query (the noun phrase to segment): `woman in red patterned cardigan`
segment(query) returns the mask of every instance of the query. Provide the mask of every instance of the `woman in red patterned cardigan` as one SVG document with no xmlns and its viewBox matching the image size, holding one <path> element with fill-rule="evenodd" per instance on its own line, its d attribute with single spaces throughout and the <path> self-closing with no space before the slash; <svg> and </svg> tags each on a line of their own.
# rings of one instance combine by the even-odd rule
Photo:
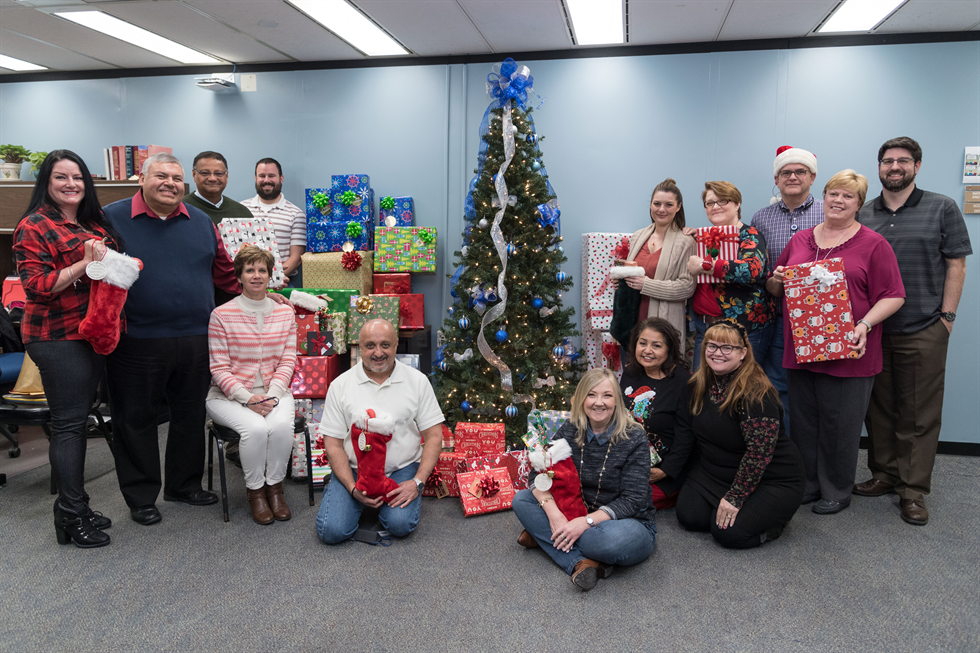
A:
<svg viewBox="0 0 980 653">
<path fill-rule="evenodd" d="M 284 498 L 282 485 L 291 451 L 294 416 L 294 405 L 290 384 L 296 362 L 296 325 L 293 310 L 288 306 L 276 303 L 267 297 L 267 287 L 274 262 L 272 253 L 247 244 L 234 259 L 235 276 L 242 285 L 242 295 L 212 311 L 209 327 L 210 368 L 214 382 L 207 399 L 207 412 L 215 423 L 234 429 L 241 437 L 239 450 L 253 520 L 260 524 L 287 520 L 292 516 Z"/>
</svg>

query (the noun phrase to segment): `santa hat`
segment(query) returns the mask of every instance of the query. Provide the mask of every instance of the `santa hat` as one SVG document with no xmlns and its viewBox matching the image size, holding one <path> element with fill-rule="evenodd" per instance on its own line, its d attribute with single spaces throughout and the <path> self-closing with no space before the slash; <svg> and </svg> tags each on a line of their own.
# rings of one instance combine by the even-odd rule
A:
<svg viewBox="0 0 980 653">
<path fill-rule="evenodd" d="M 137 279 L 142 266 L 140 260 L 107 248 L 102 260 L 91 263 L 92 268 L 87 268 L 88 275 L 93 278 L 86 315 L 79 325 L 79 334 L 91 343 L 96 353 L 106 355 L 114 350 L 120 338 L 120 315 L 128 294 L 128 290 Z"/>
<path fill-rule="evenodd" d="M 806 166 L 814 175 L 817 174 L 817 159 L 814 154 L 801 148 L 797 148 L 792 146 L 785 145 L 777 148 L 777 154 L 774 160 L 773 175 L 778 176 L 780 170 L 788 164 L 797 163 Z"/>
</svg>

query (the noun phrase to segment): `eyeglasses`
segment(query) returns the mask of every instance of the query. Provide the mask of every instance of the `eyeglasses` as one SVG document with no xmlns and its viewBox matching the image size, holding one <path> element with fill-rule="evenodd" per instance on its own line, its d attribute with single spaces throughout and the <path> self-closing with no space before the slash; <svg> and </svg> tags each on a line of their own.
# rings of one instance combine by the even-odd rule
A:
<svg viewBox="0 0 980 653">
<path fill-rule="evenodd" d="M 783 179 L 788 179 L 793 176 L 795 176 L 798 178 L 803 178 L 809 173 L 809 169 L 802 168 L 801 169 L 791 170 L 781 170 L 779 173 L 779 177 Z"/>
<path fill-rule="evenodd" d="M 731 200 L 725 199 L 720 199 L 716 201 L 713 200 L 704 202 L 704 206 L 707 210 L 713 208 L 716 204 L 720 207 L 727 206 Z"/>
<path fill-rule="evenodd" d="M 205 171 L 194 169 L 194 173 L 195 172 L 205 178 L 212 177 L 212 176 L 218 179 L 224 178 L 228 173 L 227 171 L 220 171 L 222 172 L 214 171 Z"/>
<path fill-rule="evenodd" d="M 890 166 L 896 163 L 903 166 L 908 166 L 914 164 L 914 159 L 907 157 L 898 158 L 897 159 L 889 158 L 881 159 L 879 162 L 881 166 Z"/>
<path fill-rule="evenodd" d="M 714 343 L 707 343 L 705 346 L 706 353 L 712 354 L 720 351 L 726 356 L 731 354 L 736 349 L 742 349 L 742 347 L 733 345 L 726 344 L 718 345 Z"/>
</svg>

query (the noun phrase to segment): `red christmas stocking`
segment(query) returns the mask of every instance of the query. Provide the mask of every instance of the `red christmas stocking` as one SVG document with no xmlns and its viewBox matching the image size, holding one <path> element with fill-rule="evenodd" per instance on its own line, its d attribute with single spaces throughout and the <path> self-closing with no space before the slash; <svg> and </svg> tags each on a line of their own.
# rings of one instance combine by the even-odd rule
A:
<svg viewBox="0 0 980 653">
<path fill-rule="evenodd" d="M 387 497 L 387 493 L 398 488 L 398 483 L 385 475 L 386 443 L 391 439 L 394 428 L 394 422 L 387 418 L 377 416 L 374 410 L 368 409 L 356 415 L 351 430 L 352 445 L 358 462 L 357 471 L 358 478 L 355 487 L 370 498 L 381 498 L 386 502 L 390 502 L 391 498 Z"/>
<path fill-rule="evenodd" d="M 120 338 L 120 315 L 130 287 L 137 280 L 143 263 L 138 259 L 108 249 L 100 264 L 87 271 L 92 278 L 89 302 L 86 314 L 79 326 L 79 334 L 91 343 L 97 354 L 107 355 L 114 350 Z M 105 272 L 104 276 L 98 277 L 101 271 Z"/>
<path fill-rule="evenodd" d="M 535 479 L 534 486 L 543 491 L 550 491 L 559 510 L 569 520 L 586 516 L 588 512 L 582 498 L 581 482 L 577 471 L 571 458 L 571 448 L 566 440 L 560 439 L 553 442 L 550 448 L 544 452 L 534 451 L 529 454 L 529 461 L 539 474 Z"/>
</svg>

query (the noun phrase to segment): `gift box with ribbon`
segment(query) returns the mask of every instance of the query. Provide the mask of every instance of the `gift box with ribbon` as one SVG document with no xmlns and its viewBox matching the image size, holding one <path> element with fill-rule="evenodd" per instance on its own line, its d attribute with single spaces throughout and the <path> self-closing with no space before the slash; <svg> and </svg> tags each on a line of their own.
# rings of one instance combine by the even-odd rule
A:
<svg viewBox="0 0 980 653">
<path fill-rule="evenodd" d="M 420 294 L 380 294 L 371 296 L 393 296 L 398 298 L 399 302 L 399 328 L 416 330 L 424 328 L 425 324 L 424 295 Z"/>
<path fill-rule="evenodd" d="M 317 441 L 312 443 L 311 451 L 312 465 L 312 475 L 314 487 L 322 487 L 327 481 L 332 473 L 325 450 L 323 447 L 322 436 L 317 435 Z M 320 445 L 319 449 L 316 444 Z"/>
<path fill-rule="evenodd" d="M 304 283 L 311 288 L 320 289 L 355 289 L 358 294 L 368 295 L 373 287 L 373 271 L 374 251 L 353 251 L 347 252 L 313 253 L 307 252 L 302 255 L 302 259 Z M 331 305 L 331 311 L 347 310 Z"/>
<path fill-rule="evenodd" d="M 294 398 L 324 398 L 330 383 L 342 372 L 339 364 L 340 356 L 298 356 L 291 384 L 291 388 Z"/>
<path fill-rule="evenodd" d="M 402 196 L 400 197 L 382 196 L 379 202 L 380 211 L 379 216 L 379 222 L 380 226 L 395 227 L 393 226 L 409 227 L 414 226 L 414 202 L 412 197 Z"/>
<path fill-rule="evenodd" d="M 616 260 L 623 260 L 628 256 L 630 234 L 620 233 L 584 233 L 582 237 L 582 274 L 585 280 L 582 286 L 582 309 L 585 313 L 584 329 L 608 330 L 612 320 L 614 291 L 609 273 Z"/>
<path fill-rule="evenodd" d="M 375 269 L 379 272 L 435 273 L 436 269 L 437 231 L 434 227 L 379 227 L 376 239 L 376 250 Z"/>
<path fill-rule="evenodd" d="M 571 418 L 571 412 L 550 410 L 533 409 L 528 413 L 527 424 L 527 431 L 534 434 L 539 438 L 546 442 L 553 440 L 559 428 L 563 423 Z"/>
<path fill-rule="evenodd" d="M 274 230 L 266 218 L 225 218 L 218 225 L 218 232 L 230 257 L 234 259 L 244 245 L 253 245 L 273 253 L 274 263 L 268 287 L 275 288 L 285 284 L 285 277 Z"/>
<path fill-rule="evenodd" d="M 791 331 L 797 363 L 810 363 L 856 357 L 856 353 L 849 349 L 854 327 L 852 310 L 848 292 L 843 262 L 840 257 L 786 267 L 785 272 L 784 290 L 786 301 L 786 309 Z"/>
<path fill-rule="evenodd" d="M 467 459 L 490 454 L 500 454 L 505 452 L 505 425 L 501 423 L 461 423 L 456 423 L 455 432 L 455 449 L 457 453 L 462 453 Z"/>
<path fill-rule="evenodd" d="M 500 454 L 488 455 L 467 459 L 465 465 L 466 471 L 474 471 L 482 469 L 488 470 L 498 468 L 506 468 L 516 491 L 528 488 L 528 477 L 531 468 L 527 450 L 513 450 Z"/>
<path fill-rule="evenodd" d="M 583 335 L 583 341 L 589 369 L 606 368 L 612 370 L 621 379 L 624 361 L 622 361 L 618 343 L 614 340 L 609 332 L 595 329 L 585 329 Z"/>
<path fill-rule="evenodd" d="M 308 188 L 305 190 L 307 223 L 332 220 L 332 188 Z"/>
<path fill-rule="evenodd" d="M 373 199 L 374 195 L 368 175 L 361 174 L 332 175 L 330 199 L 332 207 L 331 219 L 325 221 L 331 223 L 340 223 L 344 228 L 352 222 L 360 224 L 363 228 L 362 234 L 373 245 L 374 239 L 375 215 Z M 352 242 L 351 233 L 346 232 L 345 237 Z M 356 245 L 355 249 L 362 249 Z M 308 237 L 308 250 L 310 249 Z"/>
<path fill-rule="evenodd" d="M 468 472 L 457 473 L 457 480 L 465 517 L 499 511 L 511 509 L 515 491 L 511 479 L 507 470 L 502 467 L 489 470 L 484 469 Z"/>
<path fill-rule="evenodd" d="M 295 318 L 297 326 L 297 332 L 296 343 L 297 355 L 302 356 L 308 355 L 308 335 L 318 333 L 320 330 L 319 319 L 317 315 L 313 314 L 297 314 Z"/>
<path fill-rule="evenodd" d="M 461 454 L 442 450 L 432 473 L 426 481 L 422 494 L 424 496 L 443 498 L 447 496 L 452 497 L 459 497 L 459 487 L 457 481 L 457 474 L 465 469 L 465 457 Z"/>
<path fill-rule="evenodd" d="M 725 225 L 698 228 L 696 236 L 697 246 L 697 255 L 710 264 L 718 260 L 737 260 L 740 242 L 738 225 Z M 723 280 L 707 272 L 697 275 L 696 283 L 721 283 Z"/>
<path fill-rule="evenodd" d="M 373 294 L 392 294 L 396 295 L 411 294 L 412 290 L 411 275 L 407 273 L 379 273 L 374 275 L 373 280 L 374 285 Z"/>
<path fill-rule="evenodd" d="M 337 354 L 334 344 L 333 332 L 328 330 L 320 330 L 322 331 L 310 332 L 307 335 L 307 355 L 314 356 L 333 356 Z"/>
<path fill-rule="evenodd" d="M 350 297 L 347 338 L 350 343 L 356 342 L 359 338 L 360 331 L 365 322 L 374 319 L 382 318 L 388 320 L 397 330 L 399 326 L 399 296 L 364 295 Z"/>
<path fill-rule="evenodd" d="M 351 248 L 361 251 L 370 251 L 374 249 L 374 232 L 373 216 L 369 216 L 354 220 L 341 221 L 307 220 L 307 252 L 335 252 L 346 251 Z"/>
</svg>

